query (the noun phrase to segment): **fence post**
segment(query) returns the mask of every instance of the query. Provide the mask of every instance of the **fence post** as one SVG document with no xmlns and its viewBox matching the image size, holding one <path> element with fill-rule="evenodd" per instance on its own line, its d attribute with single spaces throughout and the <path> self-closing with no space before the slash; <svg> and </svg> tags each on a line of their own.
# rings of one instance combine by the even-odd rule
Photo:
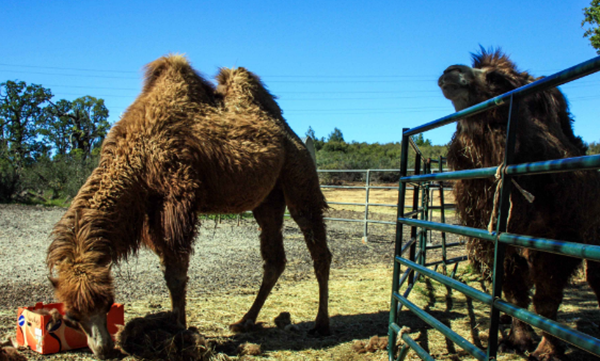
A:
<svg viewBox="0 0 600 361">
<path fill-rule="evenodd" d="M 396 230 L 395 249 L 394 253 L 395 257 L 401 256 L 402 244 L 402 224 L 398 222 L 398 218 L 404 217 L 404 212 L 406 187 L 406 183 L 402 182 L 399 182 L 398 203 L 396 222 Z M 394 297 L 394 293 L 399 293 L 400 286 L 399 283 L 399 277 L 401 270 L 400 263 L 396 261 L 393 262 L 394 267 L 393 278 L 390 313 L 389 320 L 390 325 L 395 323 L 399 309 L 398 308 L 399 304 L 398 300 Z M 407 176 L 408 154 L 408 136 L 404 135 L 404 133 L 410 128 L 404 128 L 401 146 L 400 178 Z M 393 360 L 393 355 L 397 349 L 396 344 L 397 335 L 393 328 L 389 326 L 388 333 L 388 349 L 389 361 Z"/>
<path fill-rule="evenodd" d="M 370 170 L 369 168 L 366 172 L 366 195 L 365 204 L 364 225 L 364 233 L 363 242 L 366 243 L 368 242 L 368 219 L 369 207 L 368 203 L 369 203 L 370 181 Z"/>
</svg>

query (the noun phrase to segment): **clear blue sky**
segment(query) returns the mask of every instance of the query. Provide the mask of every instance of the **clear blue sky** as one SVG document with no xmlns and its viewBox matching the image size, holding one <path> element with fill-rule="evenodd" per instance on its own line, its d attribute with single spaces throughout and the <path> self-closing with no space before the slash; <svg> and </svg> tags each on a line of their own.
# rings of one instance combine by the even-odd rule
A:
<svg viewBox="0 0 600 361">
<path fill-rule="evenodd" d="M 89 95 L 105 99 L 112 124 L 140 92 L 142 66 L 169 52 L 186 53 L 195 68 L 211 79 L 220 67 L 243 66 L 259 75 L 279 101 L 289 125 L 302 137 L 310 125 L 319 137 L 326 137 L 338 126 L 347 141 L 386 143 L 400 141 L 402 127 L 410 127 L 442 117 L 455 110 L 437 88 L 437 78 L 448 65 L 470 63 L 470 53 L 478 50 L 480 44 L 485 47 L 502 47 L 520 67 L 536 76 L 551 74 L 597 56 L 580 26 L 583 16 L 582 9 L 589 5 L 589 0 L 547 1 L 311 1 L 131 1 L 1 1 L 0 6 L 0 33 L 3 39 L 0 54 L 0 81 L 17 80 L 44 85 L 52 90 L 57 100 Z M 600 141 L 600 75 L 596 74 L 562 87 L 570 101 L 575 120 L 575 132 L 588 142 Z M 455 124 L 424 134 L 437 145 L 449 142 Z"/>
</svg>

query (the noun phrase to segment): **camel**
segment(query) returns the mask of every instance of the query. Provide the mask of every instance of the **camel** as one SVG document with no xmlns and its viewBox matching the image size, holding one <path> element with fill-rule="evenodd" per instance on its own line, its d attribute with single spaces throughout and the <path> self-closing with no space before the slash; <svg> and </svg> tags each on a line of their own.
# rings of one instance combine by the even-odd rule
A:
<svg viewBox="0 0 600 361">
<path fill-rule="evenodd" d="M 535 197 L 531 203 L 515 188 L 511 194 L 511 213 L 507 228 L 508 232 L 544 238 L 591 244 L 599 244 L 600 216 L 600 174 L 594 170 L 563 173 L 514 177 L 517 184 Z M 581 138 L 573 134 L 571 117 L 566 98 L 558 89 L 553 88 L 516 101 L 519 122 L 514 159 L 515 164 L 586 155 L 586 147 Z M 530 291 L 534 285 L 533 305 L 536 313 L 554 320 L 563 298 L 563 291 L 571 277 L 581 263 L 581 259 L 508 246 L 504 265 L 505 277 L 503 292 L 508 301 L 526 309 L 531 304 Z M 438 81 L 444 96 L 450 100 L 458 111 L 540 79 L 520 70 L 500 49 L 487 51 L 482 48 L 480 54 L 473 54 L 473 66 L 455 65 L 448 67 Z M 505 105 L 459 120 L 448 150 L 448 165 L 455 170 L 497 166 L 503 164 L 509 108 Z M 487 229 L 492 213 L 496 184 L 492 179 L 457 180 L 454 190 L 459 218 L 464 226 Z M 509 335 L 502 340 L 501 348 L 520 352 L 533 351 L 529 357 L 538 360 L 562 360 L 564 353 L 564 344 L 545 332 L 536 348 L 533 329 L 522 321 L 513 318 Z M 468 243 L 471 262 L 481 271 L 488 276 L 493 264 L 494 251 L 491 242 L 471 238 Z M 600 295 L 600 268 L 598 263 L 587 261 L 587 280 L 598 298 Z"/>
<path fill-rule="evenodd" d="M 283 215 L 286 207 L 302 231 L 313 261 L 319 288 L 319 305 L 313 332 L 322 335 L 330 334 L 328 311 L 328 282 L 331 259 L 323 216 L 327 204 L 320 189 L 315 165 L 304 145 L 287 124 L 277 103 L 258 77 L 244 68 L 220 69 L 217 88 L 197 74 L 183 55 L 168 55 L 147 65 L 142 92 L 110 131 L 102 146 L 100 162 L 80 190 L 65 214 L 52 230 L 47 262 L 56 296 L 65 306 L 67 319 L 78 324 L 88 338 L 88 345 L 99 359 L 110 357 L 114 345 L 106 327 L 106 314 L 114 299 L 114 289 L 110 266 L 133 255 L 144 245 L 159 256 L 174 312 L 182 326 L 186 325 L 186 289 L 188 266 L 199 214 L 233 214 L 251 210 L 261 230 L 260 241 L 264 272 L 262 283 L 253 305 L 240 321 L 229 326 L 233 331 L 242 332 L 251 329 L 265 301 L 285 267 L 286 261 L 282 238 Z"/>
</svg>

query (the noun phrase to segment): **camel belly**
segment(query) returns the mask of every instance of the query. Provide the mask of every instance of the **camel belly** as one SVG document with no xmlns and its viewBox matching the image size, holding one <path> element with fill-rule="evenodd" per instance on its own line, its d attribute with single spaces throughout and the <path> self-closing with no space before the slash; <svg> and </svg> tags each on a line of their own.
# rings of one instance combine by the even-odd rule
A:
<svg viewBox="0 0 600 361">
<path fill-rule="evenodd" d="M 225 214 L 234 214 L 255 209 L 267 197 L 274 187 L 276 180 L 264 183 L 260 185 L 248 183 L 241 181 L 236 184 L 231 184 L 223 187 L 208 189 L 205 195 L 198 206 L 200 213 Z"/>
</svg>

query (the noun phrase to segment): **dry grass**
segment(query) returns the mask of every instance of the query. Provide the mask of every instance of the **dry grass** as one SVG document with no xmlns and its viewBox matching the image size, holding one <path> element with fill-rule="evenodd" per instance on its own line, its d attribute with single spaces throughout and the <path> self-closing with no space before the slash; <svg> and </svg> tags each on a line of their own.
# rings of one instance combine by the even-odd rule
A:
<svg viewBox="0 0 600 361">
<path fill-rule="evenodd" d="M 347 189 L 323 188 L 322 190 L 328 202 L 365 203 L 366 195 L 366 190 L 360 189 Z M 397 204 L 398 200 L 398 189 L 371 189 L 369 193 L 369 203 L 386 204 Z M 370 212 L 395 215 L 397 208 L 374 206 L 369 207 Z M 330 205 L 334 210 L 346 210 L 360 212 L 364 212 L 364 206 L 340 205 Z M 453 203 L 452 191 L 444 191 L 444 197 L 445 203 Z M 405 197 L 407 205 L 411 205 L 413 198 L 413 191 L 408 189 Z M 434 205 L 438 206 L 440 204 L 439 191 L 434 191 Z M 355 184 L 358 186 L 364 186 L 364 184 Z M 398 186 L 386 184 L 385 186 Z"/>
<path fill-rule="evenodd" d="M 228 329 L 228 325 L 238 320 L 251 305 L 256 289 L 234 289 L 208 297 L 188 299 L 188 324 L 192 326 L 211 343 L 217 353 L 227 354 L 233 360 L 287 360 L 292 361 L 311 360 L 368 361 L 387 361 L 387 352 L 380 351 L 359 354 L 353 348 L 355 341 L 360 340 L 367 343 L 372 336 L 386 336 L 387 330 L 392 270 L 390 265 L 373 265 L 341 270 L 333 270 L 330 283 L 330 312 L 333 335 L 319 338 L 310 337 L 307 332 L 312 325 L 318 303 L 316 281 L 309 279 L 298 282 L 288 281 L 280 282 L 267 301 L 259 318 L 256 330 L 245 334 L 232 334 Z M 474 344 L 485 349 L 487 343 L 489 320 L 489 308 L 435 282 L 422 279 L 416 285 L 409 297 L 411 301 L 420 306 Z M 579 274 L 568 290 L 560 313 L 560 321 L 583 332 L 600 337 L 600 320 L 594 295 Z M 400 318 L 407 327 L 412 338 L 439 360 L 473 360 L 471 356 L 446 339 L 407 310 L 403 309 Z M 126 305 L 126 321 L 152 313 L 167 311 L 168 299 L 154 298 Z M 459 279 L 478 289 L 487 290 L 487 285 L 476 275 L 469 272 L 469 267 L 461 266 L 457 274 Z M 43 357 L 44 360 L 92 360 L 91 354 L 85 350 Z M 246 343 L 259 345 L 263 353 L 259 356 L 237 356 L 239 346 Z M 276 326 L 274 320 L 282 312 L 289 312 L 294 327 L 285 331 Z M 582 351 L 573 349 L 569 351 L 572 360 L 593 360 L 598 359 Z M 524 360 L 521 356 L 509 354 L 500 355 L 499 360 Z M 43 359 L 32 352 L 25 352 L 30 359 Z M 417 356 L 410 351 L 407 360 L 418 360 Z M 136 360 L 132 356 L 123 360 Z"/>
</svg>

